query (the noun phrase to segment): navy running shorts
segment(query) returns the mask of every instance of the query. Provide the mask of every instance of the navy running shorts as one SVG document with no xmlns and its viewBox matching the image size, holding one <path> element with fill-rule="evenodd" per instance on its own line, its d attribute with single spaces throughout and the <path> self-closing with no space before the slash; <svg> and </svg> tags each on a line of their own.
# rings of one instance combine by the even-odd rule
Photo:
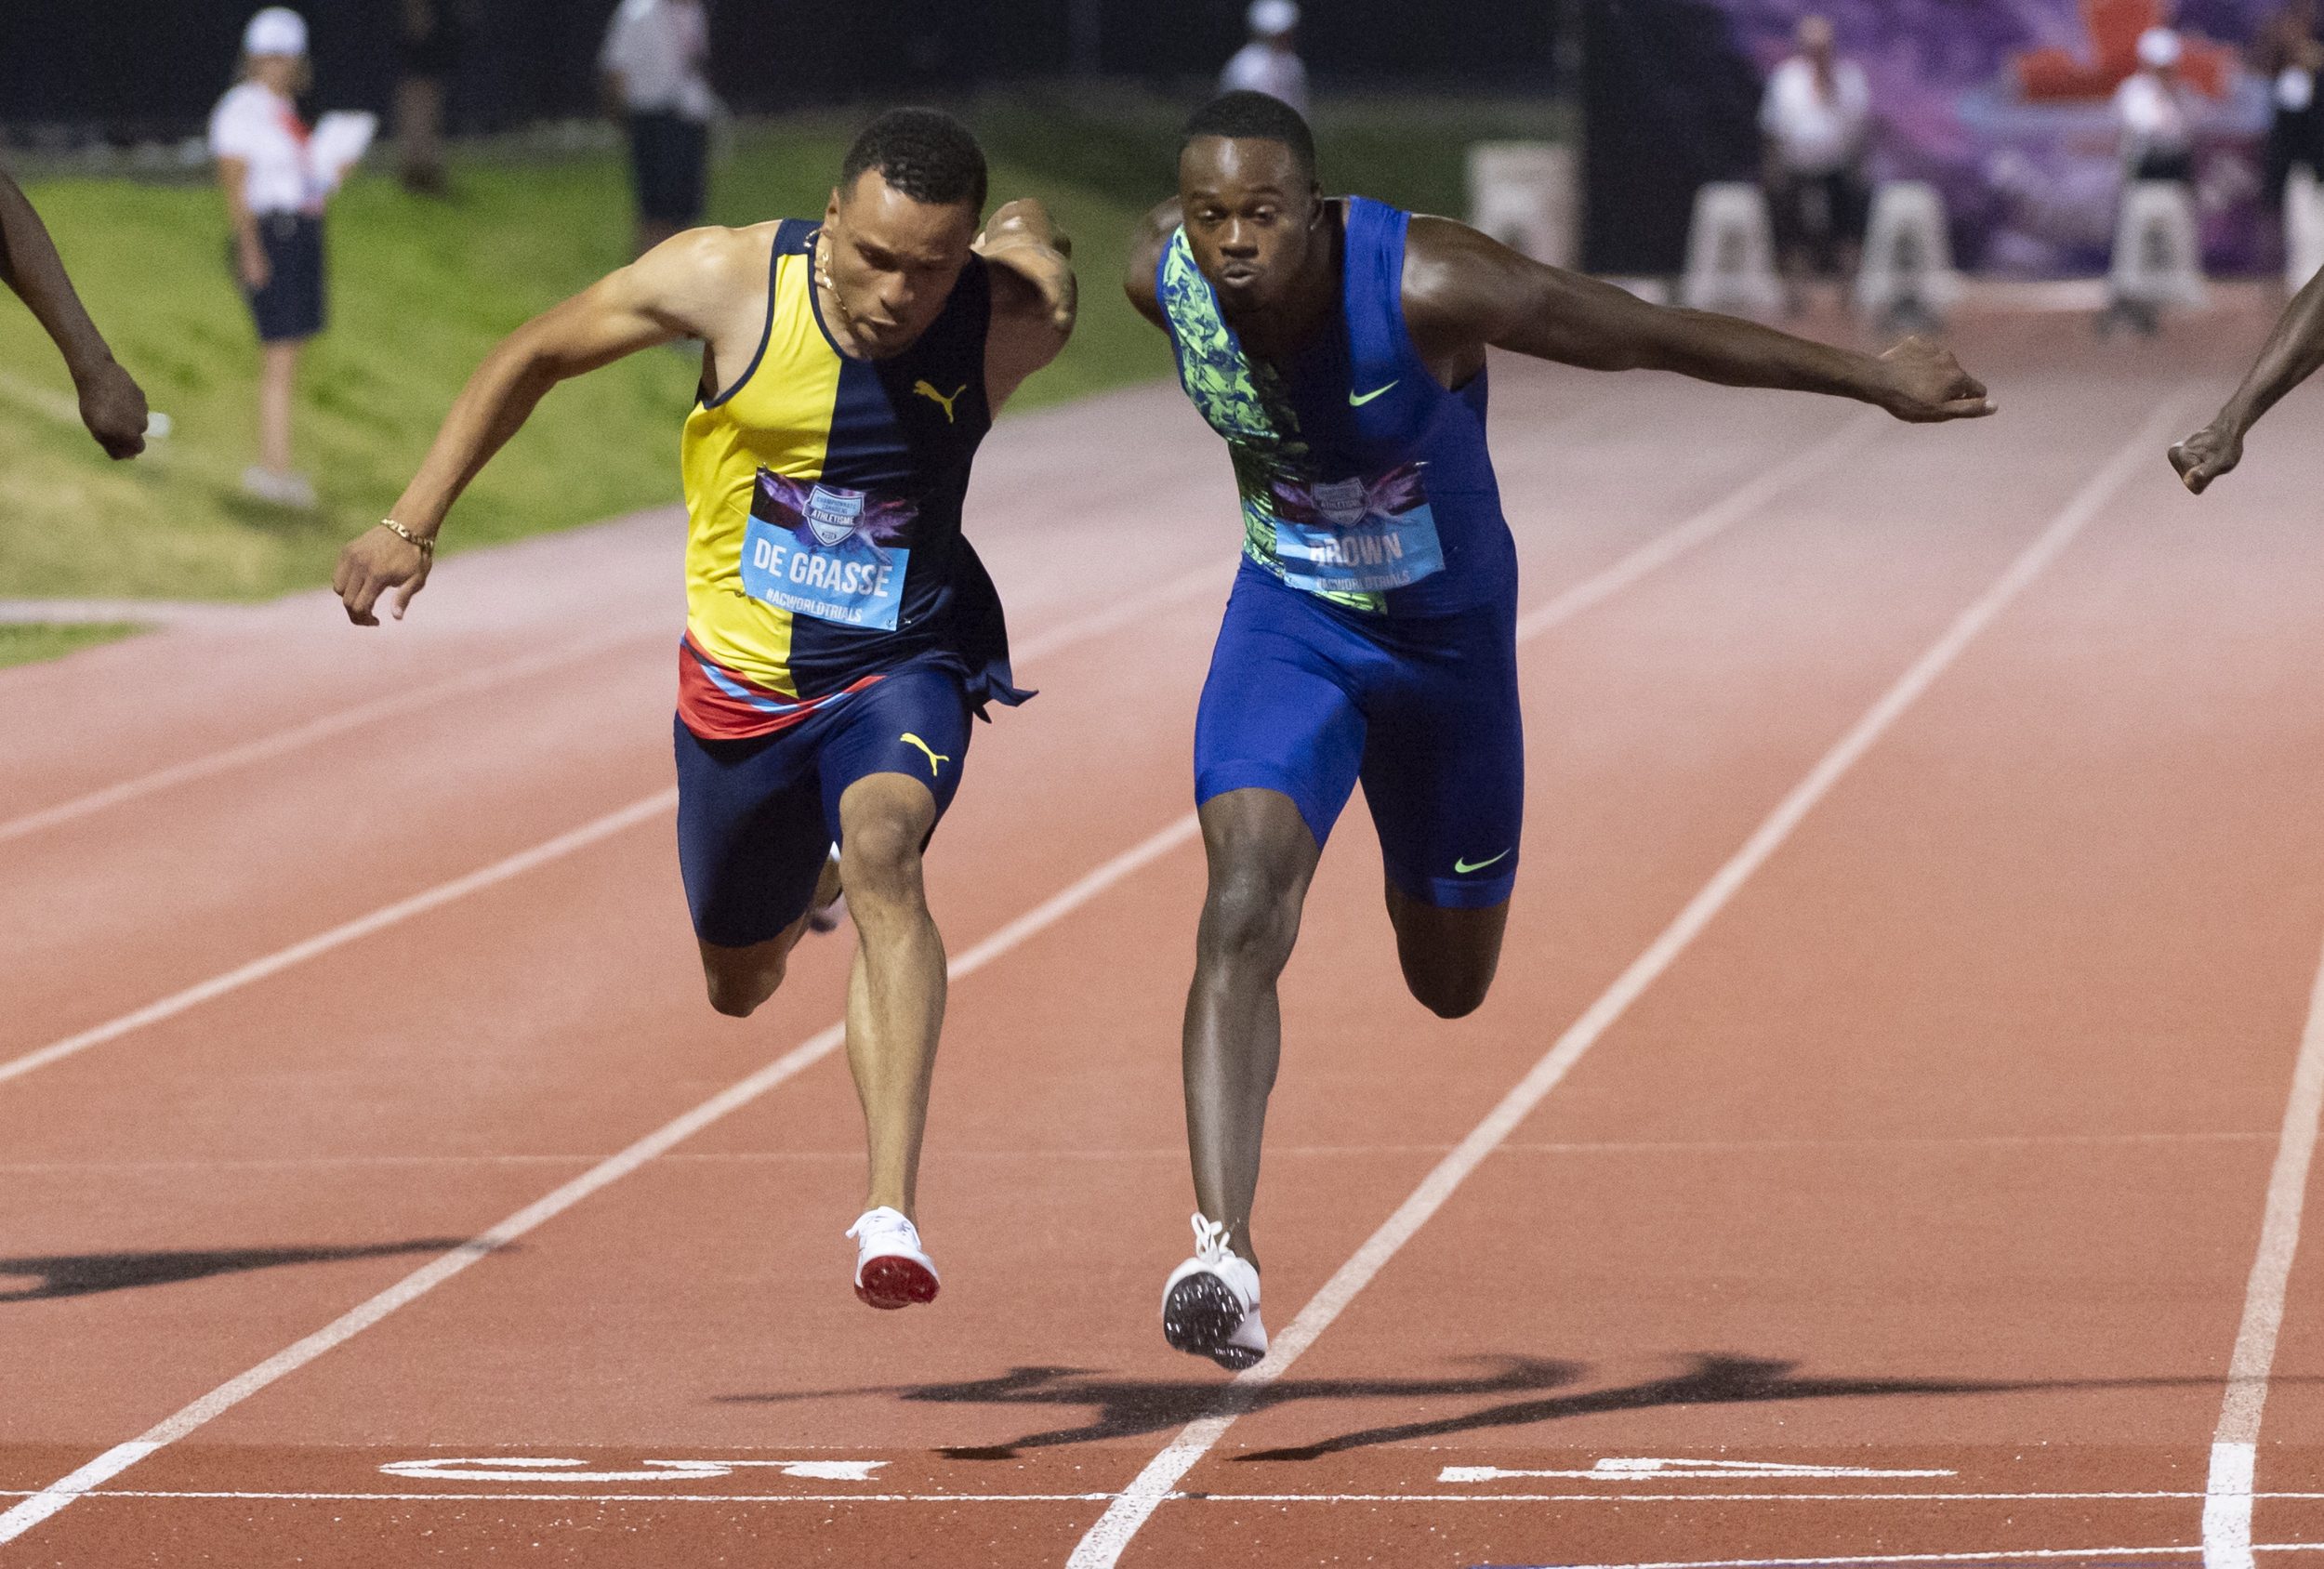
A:
<svg viewBox="0 0 2324 1569">
<path fill-rule="evenodd" d="M 795 726 L 765 736 L 738 740 L 705 740 L 673 721 L 679 788 L 678 832 L 680 866 L 695 931 L 704 943 L 739 948 L 773 939 L 807 912 L 829 850 L 842 841 L 838 802 L 848 786 L 871 773 L 896 772 L 918 779 L 932 791 L 940 821 L 955 796 L 970 740 L 970 705 L 960 678 L 949 669 L 908 666 L 827 705 Z"/>
<path fill-rule="evenodd" d="M 326 319 L 324 226 L 322 218 L 303 214 L 279 213 L 257 216 L 256 221 L 270 270 L 269 283 L 261 290 L 243 289 L 261 343 L 303 341 L 321 333 Z M 231 240 L 228 248 L 228 265 L 239 273 L 237 253 Z"/>
<path fill-rule="evenodd" d="M 1380 840 L 1387 877 L 1404 893 L 1434 908 L 1486 908 L 1506 903 L 1513 887 L 1523 815 L 1524 754 L 1515 657 L 1513 598 L 1443 616 L 1393 618 L 1344 608 L 1284 582 L 1246 558 L 1230 599 L 1197 714 L 1195 744 L 1196 803 L 1245 787 L 1273 789 L 1293 799 L 1320 848 L 1360 779 Z"/>
</svg>

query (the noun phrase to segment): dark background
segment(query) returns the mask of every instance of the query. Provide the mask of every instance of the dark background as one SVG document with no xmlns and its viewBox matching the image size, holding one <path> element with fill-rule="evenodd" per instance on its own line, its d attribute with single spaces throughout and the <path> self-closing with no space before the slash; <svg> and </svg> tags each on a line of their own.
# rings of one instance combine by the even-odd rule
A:
<svg viewBox="0 0 2324 1569">
<path fill-rule="evenodd" d="M 1704 179 L 1750 176 L 1756 163 L 1757 77 L 1735 46 L 1723 15 L 1701 0 L 1306 0 L 1301 46 L 1318 90 L 1561 97 L 1579 102 L 1584 145 L 1587 269 L 1613 274 L 1660 274 L 1679 270 L 1693 192 Z M 905 96 L 939 99 L 1015 83 L 1057 83 L 1072 72 L 1071 0 L 711 0 L 716 86 L 735 110 L 762 113 Z M 0 0 L 0 130 L 32 146 L 180 138 L 198 133 L 233 72 L 241 29 L 257 0 Z M 464 41 L 450 85 L 454 130 L 484 131 L 597 111 L 594 57 L 616 0 L 448 0 Z M 1102 0 L 1100 64 L 1103 75 L 1196 99 L 1244 36 L 1244 0 Z M 317 108 L 386 108 L 399 70 L 399 0 L 303 0 L 313 33 Z"/>
<path fill-rule="evenodd" d="M 756 113 L 912 92 L 941 97 L 1017 80 L 1063 77 L 1073 65 L 1068 0 L 713 0 L 714 83 L 734 109 Z M 258 0 L 0 0 L 0 125 L 118 140 L 193 134 L 231 78 L 241 28 Z M 1544 94 L 1553 89 L 1556 19 L 1565 0 L 1309 0 L 1301 47 L 1320 86 L 1437 88 Z M 616 0 L 451 0 L 467 39 L 452 86 L 456 128 L 499 129 L 532 118 L 588 113 L 596 107 L 593 59 Z M 1208 81 L 1243 40 L 1244 0 L 1102 0 L 1101 64 L 1103 73 L 1176 89 Z M 396 75 L 398 0 L 302 0 L 312 29 L 319 107 L 385 109 Z"/>
</svg>

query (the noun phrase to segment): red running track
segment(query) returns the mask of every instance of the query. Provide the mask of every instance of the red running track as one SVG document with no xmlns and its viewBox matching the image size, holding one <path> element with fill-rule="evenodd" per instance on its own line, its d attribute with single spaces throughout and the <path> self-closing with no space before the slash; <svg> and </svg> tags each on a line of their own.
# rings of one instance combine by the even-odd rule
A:
<svg viewBox="0 0 2324 1569">
<path fill-rule="evenodd" d="M 1914 431 L 1832 403 L 1499 364 L 1496 440 L 1525 563 L 1531 826 L 1502 982 L 1477 1017 L 1441 1024 L 1402 995 L 1360 811 L 1327 854 L 1286 993 L 1287 1041 L 1262 1198 L 1278 1357 L 1235 1384 L 1160 1344 L 1154 1300 L 1186 1242 L 1175 1038 L 1202 867 L 1186 826 L 1191 715 L 1236 538 L 1223 461 L 1169 388 L 1010 422 L 993 439 L 972 514 L 1042 699 L 987 731 L 931 870 L 958 976 L 931 1134 L 924 1218 L 947 1288 L 928 1312 L 867 1314 L 846 1289 L 860 1135 L 834 1037 L 844 949 L 815 944 L 782 999 L 745 1024 L 702 1005 L 666 812 L 677 531 L 665 514 L 448 562 L 406 625 L 359 637 L 313 599 L 0 677 L 0 1563 L 1189 1564 L 2194 1563 L 2310 1562 L 2324 1544 L 2324 1263 L 2297 1242 L 2303 1048 L 2324 935 L 2324 588 L 2306 397 L 2278 412 L 2242 472 L 2199 506 L 2173 491 L 2159 449 L 2221 391 L 2256 327 L 2097 355 L 2064 323 L 1967 327 L 2006 412 L 1979 427 Z"/>
</svg>

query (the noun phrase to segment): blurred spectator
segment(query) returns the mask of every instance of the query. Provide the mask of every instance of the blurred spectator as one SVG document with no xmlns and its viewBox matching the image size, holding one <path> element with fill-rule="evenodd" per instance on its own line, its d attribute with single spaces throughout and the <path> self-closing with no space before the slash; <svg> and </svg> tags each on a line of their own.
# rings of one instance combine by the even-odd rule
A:
<svg viewBox="0 0 2324 1569">
<path fill-rule="evenodd" d="M 1837 57 L 1835 32 L 1829 19 L 1810 14 L 1798 22 L 1795 54 L 1779 64 L 1769 78 L 1761 106 L 1760 125 L 1764 142 L 1763 171 L 1779 254 L 1795 310 L 1800 307 L 1802 282 L 1812 273 L 1852 275 L 1855 269 L 1868 215 L 1868 192 L 1862 169 L 1871 119 L 1869 86 L 1859 65 Z"/>
<path fill-rule="evenodd" d="M 2159 26 L 2142 34 L 2138 46 L 2139 68 L 2118 87 L 2113 103 L 2121 133 L 2121 152 L 2126 180 L 2194 182 L 2192 96 L 2178 73 L 2183 44 L 2175 33 Z"/>
<path fill-rule="evenodd" d="M 29 202 L 5 170 L 0 170 L 0 283 L 22 298 L 62 354 L 74 383 L 82 422 L 112 458 L 132 457 L 143 450 L 148 421 L 145 395 L 116 361 L 80 301 L 46 231 Z"/>
<path fill-rule="evenodd" d="M 610 24 L 600 58 L 610 100 L 627 124 L 637 204 L 636 251 L 640 254 L 701 220 L 706 204 L 708 125 L 719 106 L 707 81 L 708 34 L 706 13 L 701 0 L 623 0 Z"/>
<path fill-rule="evenodd" d="M 1220 93 L 1240 90 L 1255 91 L 1278 99 L 1306 115 L 1309 106 L 1306 69 L 1296 51 L 1296 33 L 1301 16 L 1294 0 L 1253 0 L 1247 14 L 1250 41 L 1227 62 L 1219 83 Z"/>
<path fill-rule="evenodd" d="M 2317 10 L 2316 0 L 2292 0 L 2268 20 L 2253 45 L 2252 65 L 2272 85 L 2273 114 L 2266 153 L 2265 191 L 2270 203 L 2280 204 L 2291 168 L 2304 165 L 2312 176 L 2324 176 L 2324 108 L 2317 104 L 2317 74 L 2324 66 L 2324 45 L 2317 40 Z"/>
<path fill-rule="evenodd" d="M 2115 114 L 2120 129 L 2124 189 L 2136 182 L 2171 182 L 2192 186 L 2195 178 L 2192 93 L 2178 73 L 2184 47 L 2177 33 L 2157 26 L 2141 34 L 2137 46 L 2138 70 L 2121 83 L 2114 98 Z M 2115 294 L 2097 321 L 2101 335 L 2124 323 L 2149 336 L 2159 331 L 2159 311 L 2155 302 Z"/>
<path fill-rule="evenodd" d="M 263 353 L 259 402 L 259 462 L 244 473 L 244 487 L 254 495 L 285 506 L 311 508 L 316 499 L 311 481 L 293 468 L 291 446 L 292 400 L 300 349 L 324 326 L 324 204 L 331 184 L 318 174 L 309 156 L 309 130 L 294 100 L 310 82 L 307 25 L 297 12 L 273 6 L 256 13 L 244 31 L 240 81 L 218 102 L 210 120 L 209 139 L 232 222 L 231 261 L 255 321 Z"/>
<path fill-rule="evenodd" d="M 401 71 L 394 105 L 400 178 L 406 190 L 421 195 L 441 195 L 445 190 L 442 129 L 446 86 L 456 66 L 460 39 L 450 0 L 402 0 L 399 39 Z"/>
</svg>

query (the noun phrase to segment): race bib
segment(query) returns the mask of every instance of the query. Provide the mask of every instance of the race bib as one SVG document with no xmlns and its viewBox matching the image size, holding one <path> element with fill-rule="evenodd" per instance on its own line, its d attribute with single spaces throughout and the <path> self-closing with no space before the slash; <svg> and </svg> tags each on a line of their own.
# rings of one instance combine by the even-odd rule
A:
<svg viewBox="0 0 2324 1569">
<path fill-rule="evenodd" d="M 909 502 L 878 499 L 865 492 L 791 480 L 761 470 L 744 541 L 740 574 L 746 593 L 772 606 L 840 626 L 869 630 L 896 631 L 911 552 L 900 544 L 915 513 Z"/>
<path fill-rule="evenodd" d="M 1442 547 L 1417 464 L 1407 464 L 1371 481 L 1357 478 L 1316 483 L 1277 482 L 1273 488 L 1276 552 L 1285 582 L 1295 587 L 1320 593 L 1376 593 L 1410 586 L 1444 569 Z"/>
</svg>

